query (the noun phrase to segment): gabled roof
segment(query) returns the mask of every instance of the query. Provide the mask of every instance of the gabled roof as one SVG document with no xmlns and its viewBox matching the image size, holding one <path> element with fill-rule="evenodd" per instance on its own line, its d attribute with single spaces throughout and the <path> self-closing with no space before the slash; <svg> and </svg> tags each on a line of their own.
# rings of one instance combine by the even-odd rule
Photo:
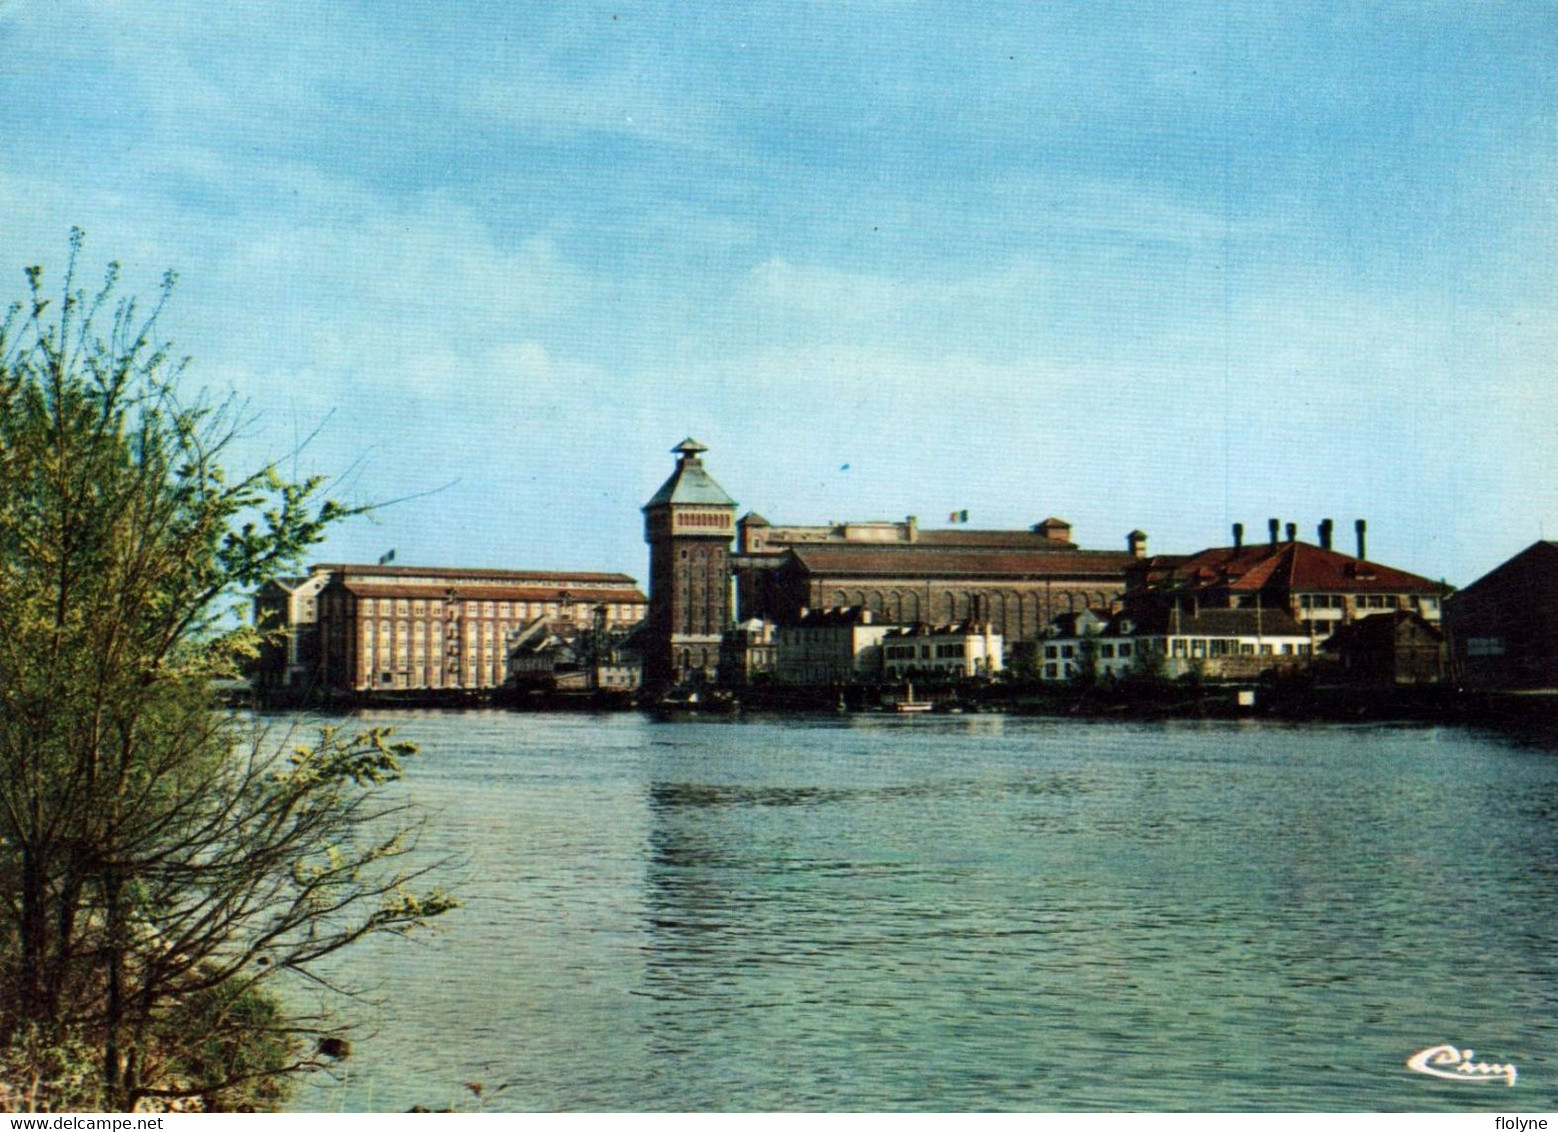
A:
<svg viewBox="0 0 1558 1132">
<path fill-rule="evenodd" d="M 1089 609 L 1065 611 L 1052 618 L 1049 625 L 1058 631 L 1059 636 L 1072 637 L 1085 635 L 1089 629 L 1103 626 L 1109 619 L 1108 611 L 1096 611 Z"/>
<path fill-rule="evenodd" d="M 1496 590 L 1508 578 L 1524 576 L 1548 579 L 1551 586 L 1553 579 L 1558 579 L 1558 542 L 1550 540 L 1538 540 L 1457 592 L 1453 600 L 1461 604 L 1480 598 L 1485 590 Z"/>
<path fill-rule="evenodd" d="M 921 621 L 895 627 L 888 630 L 883 640 L 945 636 L 983 636 L 989 628 L 988 623 L 969 620 L 934 624 Z M 997 638 L 1000 634 L 991 634 Z"/>
<path fill-rule="evenodd" d="M 1226 589 L 1240 593 L 1274 589 L 1290 592 L 1383 593 L 1438 593 L 1442 587 L 1437 582 L 1400 570 L 1302 542 L 1292 541 L 1275 544 L 1261 544 L 1206 549 L 1163 571 L 1168 581 L 1180 587 Z"/>
<path fill-rule="evenodd" d="M 804 627 L 809 628 L 841 625 L 845 626 L 871 624 L 876 620 L 872 611 L 859 605 L 808 609 L 797 619 L 789 623 L 788 627 Z"/>
</svg>

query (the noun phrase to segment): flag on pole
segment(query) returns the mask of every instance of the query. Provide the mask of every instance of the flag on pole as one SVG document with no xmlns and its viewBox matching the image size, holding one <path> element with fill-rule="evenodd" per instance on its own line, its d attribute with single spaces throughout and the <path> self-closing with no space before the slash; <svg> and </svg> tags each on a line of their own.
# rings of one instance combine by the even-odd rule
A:
<svg viewBox="0 0 1558 1132">
<path fill-rule="evenodd" d="M 378 564 L 383 565 L 388 564 L 394 561 L 396 552 L 393 548 L 379 558 Z"/>
</svg>

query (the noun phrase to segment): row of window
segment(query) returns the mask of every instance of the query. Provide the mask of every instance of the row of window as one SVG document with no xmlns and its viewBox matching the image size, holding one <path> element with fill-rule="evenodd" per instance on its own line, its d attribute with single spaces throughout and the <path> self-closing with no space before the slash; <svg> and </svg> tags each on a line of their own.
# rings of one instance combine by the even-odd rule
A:
<svg viewBox="0 0 1558 1132">
<path fill-rule="evenodd" d="M 432 663 L 441 666 L 446 654 L 442 647 L 435 642 L 431 648 L 410 650 L 403 646 L 392 651 L 387 647 L 381 647 L 376 651 L 366 650 L 361 654 L 360 665 L 371 666 L 376 656 L 379 667 L 388 667 L 392 655 L 401 666 L 413 659 L 420 663 L 424 658 Z M 485 646 L 478 650 L 473 646 L 465 653 L 468 663 L 479 663 L 500 662 L 503 658 L 502 653 Z M 451 647 L 446 655 L 452 660 L 457 660 L 463 653 L 456 647 Z"/>
<path fill-rule="evenodd" d="M 1061 590 L 1051 593 L 1003 591 L 940 591 L 923 599 L 918 593 L 898 591 L 832 590 L 816 594 L 818 606 L 861 606 L 894 622 L 921 620 L 922 606 L 930 612 L 929 620 L 959 620 L 975 616 L 989 619 L 999 627 L 1009 626 L 1015 629 L 1022 624 L 1037 625 L 1053 613 L 1091 609 L 1106 610 L 1114 608 L 1118 593 Z"/>
<path fill-rule="evenodd" d="M 1098 646 L 1098 655 L 1104 659 L 1131 658 L 1134 646 L 1129 642 L 1122 642 L 1117 644 L 1105 643 Z M 1074 658 L 1076 654 L 1076 646 L 1068 645 L 1045 645 L 1044 655 L 1047 659 L 1064 658 Z"/>
<path fill-rule="evenodd" d="M 906 660 L 935 657 L 946 659 L 963 659 L 966 654 L 965 645 L 959 642 L 930 645 L 890 645 L 884 647 L 884 658 L 888 660 Z"/>
<path fill-rule="evenodd" d="M 562 606 L 557 600 L 550 601 L 516 602 L 470 601 L 451 603 L 451 612 L 461 611 L 472 617 L 531 618 L 557 614 Z M 359 616 L 442 617 L 445 611 L 445 601 L 379 598 L 361 598 L 358 607 Z M 607 620 L 627 620 L 642 617 L 643 606 L 639 603 L 606 603 Z M 572 607 L 578 608 L 585 604 L 575 602 Z M 339 616 L 340 611 L 337 607 L 331 611 Z"/>
<path fill-rule="evenodd" d="M 1238 656 L 1311 655 L 1312 649 L 1308 643 L 1256 643 L 1230 639 L 1192 639 L 1176 638 L 1171 640 L 1170 654 L 1175 657 L 1203 657 L 1216 658 Z"/>
<path fill-rule="evenodd" d="M 1437 598 L 1417 595 L 1381 594 L 1357 594 L 1352 597 L 1352 607 L 1356 609 L 1394 609 L 1433 610 L 1437 608 Z M 1299 606 L 1305 609 L 1331 609 L 1345 610 L 1349 604 L 1348 596 L 1341 594 L 1299 594 Z"/>
<path fill-rule="evenodd" d="M 1170 654 L 1174 656 L 1219 657 L 1242 655 L 1310 655 L 1311 647 L 1307 644 L 1285 643 L 1281 644 L 1245 642 L 1234 638 L 1171 638 Z M 1133 655 L 1133 642 L 1099 643 L 1096 653 L 1101 660 L 1130 659 Z M 1072 660 L 1078 658 L 1078 647 L 1070 644 L 1049 644 L 1044 646 L 1045 660 Z M 1141 642 L 1143 652 L 1154 652 L 1154 642 L 1149 640 Z"/>
<path fill-rule="evenodd" d="M 503 681 L 504 675 L 500 665 L 493 664 L 480 667 L 469 666 L 464 669 L 463 677 L 457 672 L 446 673 L 439 667 L 426 668 L 419 665 L 397 671 L 387 670 L 388 666 L 381 665 L 379 670 L 368 675 L 368 681 L 387 688 L 410 689 L 458 687 L 496 686 Z"/>
<path fill-rule="evenodd" d="M 375 629 L 380 643 L 390 640 L 393 627 L 397 639 L 403 641 L 410 637 L 420 640 L 428 635 L 437 641 L 445 636 L 443 622 L 414 622 L 366 621 L 361 624 L 361 637 L 365 643 L 375 638 Z M 477 622 L 466 622 L 465 638 L 473 643 L 479 635 L 483 640 L 490 641 L 495 637 L 506 638 L 511 630 L 507 623 Z M 451 629 L 448 634 L 449 639 L 455 639 L 459 634 L 457 629 Z"/>
<path fill-rule="evenodd" d="M 678 512 L 676 516 L 676 522 L 678 526 L 687 527 L 706 527 L 722 529 L 729 529 L 732 525 L 731 518 L 727 513 L 705 512 Z"/>
</svg>

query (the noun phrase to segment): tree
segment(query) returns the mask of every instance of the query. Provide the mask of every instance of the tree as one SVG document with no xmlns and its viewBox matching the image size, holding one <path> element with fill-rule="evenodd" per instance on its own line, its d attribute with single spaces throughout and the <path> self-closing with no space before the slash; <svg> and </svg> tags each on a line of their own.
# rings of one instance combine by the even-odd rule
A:
<svg viewBox="0 0 1558 1132">
<path fill-rule="evenodd" d="M 1071 679 L 1071 684 L 1074 690 L 1086 692 L 1095 688 L 1099 681 L 1099 662 L 1098 645 L 1094 638 L 1084 635 L 1078 639 L 1076 664 Z"/>
<path fill-rule="evenodd" d="M 237 595 L 288 569 L 352 509 L 325 498 L 319 477 L 290 483 L 271 466 L 231 479 L 221 465 L 239 426 L 237 404 L 181 394 L 185 367 L 158 338 L 155 323 L 175 283 L 170 272 L 149 315 L 116 296 L 118 267 L 112 263 L 94 295 L 75 285 L 82 235 L 76 230 L 56 316 L 37 267 L 27 270 L 28 294 L 0 323 L 0 1033 L 7 1066 L 31 1050 L 92 1049 L 101 1102 L 126 1110 L 149 1097 L 201 1096 L 210 1104 L 277 1102 L 276 1079 L 322 1064 L 316 1041 L 331 1022 L 288 1012 L 271 985 L 284 978 L 321 979 L 319 960 L 371 934 L 410 931 L 455 906 L 440 891 L 413 892 L 429 867 L 407 863 L 419 828 L 415 813 L 389 789 L 412 748 L 378 732 L 273 740 L 215 702 L 213 681 L 235 675 L 262 638 L 230 613 Z M 37 1104 L 80 1103 L 43 1092 Z"/>
</svg>

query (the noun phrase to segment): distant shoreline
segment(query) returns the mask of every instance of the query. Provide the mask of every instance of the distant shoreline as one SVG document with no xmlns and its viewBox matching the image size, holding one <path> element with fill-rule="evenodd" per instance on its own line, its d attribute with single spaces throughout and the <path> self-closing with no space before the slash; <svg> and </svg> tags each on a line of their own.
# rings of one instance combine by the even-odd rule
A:
<svg viewBox="0 0 1558 1132">
<path fill-rule="evenodd" d="M 1147 720 L 1200 719 L 1269 719 L 1292 723 L 1395 722 L 1558 724 L 1558 690 L 1472 691 L 1441 686 L 1365 687 L 1293 683 L 1241 685 L 1207 684 L 1190 686 L 1174 683 L 1152 688 L 1085 689 L 999 684 L 926 688 L 923 696 L 932 706 L 926 714 L 998 714 L 1057 718 Z M 892 698 L 902 695 L 902 685 L 847 685 L 811 688 L 773 686 L 710 694 L 700 700 L 661 700 L 615 693 L 481 691 L 376 693 L 328 697 L 267 696 L 236 692 L 226 699 L 230 706 L 275 710 L 339 712 L 379 709 L 467 710 L 496 708 L 525 712 L 612 713 L 634 711 L 660 718 L 700 716 L 893 714 Z"/>
</svg>

